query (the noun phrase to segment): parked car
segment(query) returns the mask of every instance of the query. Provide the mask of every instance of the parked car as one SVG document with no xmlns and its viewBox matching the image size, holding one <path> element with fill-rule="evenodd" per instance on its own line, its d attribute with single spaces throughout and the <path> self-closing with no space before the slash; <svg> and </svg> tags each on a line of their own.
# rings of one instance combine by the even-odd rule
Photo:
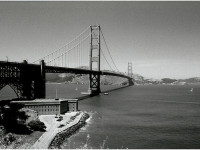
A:
<svg viewBox="0 0 200 150">
<path fill-rule="evenodd" d="M 64 120 L 62 118 L 58 118 L 57 121 L 59 121 Z"/>
<path fill-rule="evenodd" d="M 59 128 L 63 128 L 61 127 L 66 126 L 62 124 L 57 127 Z"/>
</svg>

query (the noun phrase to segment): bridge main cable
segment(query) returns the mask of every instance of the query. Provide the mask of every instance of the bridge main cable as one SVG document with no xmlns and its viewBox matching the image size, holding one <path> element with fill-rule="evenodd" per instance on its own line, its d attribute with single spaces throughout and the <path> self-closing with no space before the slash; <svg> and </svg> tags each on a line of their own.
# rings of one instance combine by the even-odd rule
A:
<svg viewBox="0 0 200 150">
<path fill-rule="evenodd" d="M 66 54 L 71 51 L 75 48 L 79 46 L 81 44 L 79 43 L 77 44 L 63 53 L 57 57 L 50 61 L 45 64 L 49 64 L 57 59 L 61 58 L 64 54 Z M 86 40 L 90 35 L 89 35 L 83 39 L 82 42 Z M 79 56 L 79 58 L 80 58 L 80 57 Z"/>
<path fill-rule="evenodd" d="M 76 41 L 88 31 L 89 31 L 90 27 L 89 25 L 87 28 L 72 40 L 65 45 L 51 53 L 33 62 L 34 63 L 40 62 L 42 60 L 46 60 L 46 58 L 48 62 L 47 62 L 48 64 L 50 56 L 53 57 L 53 55 L 56 55 L 56 58 L 54 60 L 57 58 L 61 58 L 59 57 L 62 56 L 63 52 L 62 53 L 61 55 L 60 53 L 60 51 L 65 48 L 68 47 L 69 48 L 71 43 L 71 45 Z M 72 48 L 70 49 L 72 49 L 77 46 L 80 44 L 78 44 Z M 65 51 L 64 53 L 66 53 Z M 59 53 L 60 55 L 58 55 Z"/>
<path fill-rule="evenodd" d="M 112 57 L 109 49 L 106 41 L 103 33 L 101 29 L 101 33 L 105 44 L 110 57 L 113 63 L 113 64 L 118 72 L 119 72 L 119 71 Z"/>
</svg>

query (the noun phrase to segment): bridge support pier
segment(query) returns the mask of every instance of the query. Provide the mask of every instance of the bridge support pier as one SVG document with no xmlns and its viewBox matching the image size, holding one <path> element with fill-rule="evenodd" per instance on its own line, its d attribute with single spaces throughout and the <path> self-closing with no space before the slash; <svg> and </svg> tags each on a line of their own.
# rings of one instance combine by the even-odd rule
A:
<svg viewBox="0 0 200 150">
<path fill-rule="evenodd" d="M 33 99 L 34 95 L 31 93 L 33 93 L 32 90 L 33 90 L 31 84 L 32 83 L 31 80 L 30 75 L 31 77 L 31 71 L 30 71 L 28 66 L 26 65 L 28 64 L 26 60 L 24 60 L 23 63 L 23 69 L 20 70 L 21 78 L 21 80 L 20 78 L 22 87 L 21 92 L 21 97 L 18 98 L 27 99 Z"/>
<path fill-rule="evenodd" d="M 46 83 L 45 72 L 45 64 L 43 59 L 40 64 L 40 67 L 38 67 L 34 69 L 30 67 L 29 66 L 27 62 L 28 61 L 24 61 L 23 66 L 20 71 L 21 73 L 21 77 L 20 75 L 21 80 L 21 82 L 20 80 L 22 86 L 20 99 L 30 99 L 41 98 L 45 98 L 46 94 L 45 81 Z"/>
<path fill-rule="evenodd" d="M 28 61 L 24 61 L 22 68 L 20 70 L 20 83 L 17 83 L 22 85 L 21 92 L 21 96 L 18 98 L 23 99 L 29 99 L 27 100 L 38 98 L 45 98 L 46 94 L 45 81 L 46 83 L 45 72 L 45 64 L 43 59 L 40 64 L 40 67 L 38 67 L 34 69 L 29 66 L 27 62 Z"/>
<path fill-rule="evenodd" d="M 90 86 L 88 91 L 92 97 L 94 95 L 99 95 L 101 93 L 100 86 L 100 74 L 91 74 L 90 72 L 89 76 L 90 82 Z"/>
<path fill-rule="evenodd" d="M 129 86 L 133 86 L 134 84 L 134 83 L 133 79 L 129 79 L 128 78 Z"/>
<path fill-rule="evenodd" d="M 35 88 L 34 86 L 35 90 L 35 98 L 45 98 L 46 96 L 46 88 L 45 81 L 46 83 L 45 70 L 45 65 L 44 60 L 41 60 L 40 65 L 40 74 L 39 72 L 38 76 L 35 81 Z"/>
</svg>

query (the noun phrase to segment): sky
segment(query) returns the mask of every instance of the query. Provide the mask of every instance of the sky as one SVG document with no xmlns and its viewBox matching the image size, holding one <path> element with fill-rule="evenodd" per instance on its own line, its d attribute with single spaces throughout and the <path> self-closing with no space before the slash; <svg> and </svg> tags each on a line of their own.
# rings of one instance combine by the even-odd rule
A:
<svg viewBox="0 0 200 150">
<path fill-rule="evenodd" d="M 14 61 L 21 62 L 25 59 L 32 62 L 58 49 L 70 41 L 90 25 L 100 25 L 105 37 L 114 61 L 119 70 L 123 72 L 127 72 L 128 66 L 128 62 L 132 62 L 133 66 L 133 73 L 139 74 L 147 78 L 161 79 L 165 77 L 174 78 L 181 78 L 200 77 L 200 2 L 196 1 L 191 2 L 183 1 L 174 2 L 170 1 L 166 2 L 162 1 L 147 2 L 141 1 L 128 1 L 124 2 L 90 1 L 86 2 L 82 1 L 71 2 L 67 1 L 57 2 L 4 2 L 0 1 L 0 61 Z"/>
</svg>

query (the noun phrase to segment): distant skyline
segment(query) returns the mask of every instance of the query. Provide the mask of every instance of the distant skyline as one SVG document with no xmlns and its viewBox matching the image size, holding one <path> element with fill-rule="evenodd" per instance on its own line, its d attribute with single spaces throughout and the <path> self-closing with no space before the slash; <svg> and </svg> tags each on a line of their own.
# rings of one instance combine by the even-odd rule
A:
<svg viewBox="0 0 200 150">
<path fill-rule="evenodd" d="M 162 1 L 147 2 L 141 1 L 129 1 L 123 2 L 115 1 L 90 1 L 86 2 L 82 1 L 68 2 L 70 1 L 52 2 L 39 2 L 35 1 L 29 2 L 6 2 L 0 1 L 0 61 L 4 61 L 8 59 L 10 61 L 17 61 L 21 62 L 25 59 L 32 62 L 58 49 L 70 41 L 83 30 L 90 25 L 100 24 L 105 36 L 113 58 L 119 70 L 123 72 L 127 72 L 128 62 L 133 62 L 133 73 L 139 74 L 147 78 L 151 78 L 160 79 L 165 77 L 172 78 L 181 78 L 200 77 L 200 2 L 196 1 L 179 1 L 175 2 L 171 1 L 166 2 Z"/>
</svg>

